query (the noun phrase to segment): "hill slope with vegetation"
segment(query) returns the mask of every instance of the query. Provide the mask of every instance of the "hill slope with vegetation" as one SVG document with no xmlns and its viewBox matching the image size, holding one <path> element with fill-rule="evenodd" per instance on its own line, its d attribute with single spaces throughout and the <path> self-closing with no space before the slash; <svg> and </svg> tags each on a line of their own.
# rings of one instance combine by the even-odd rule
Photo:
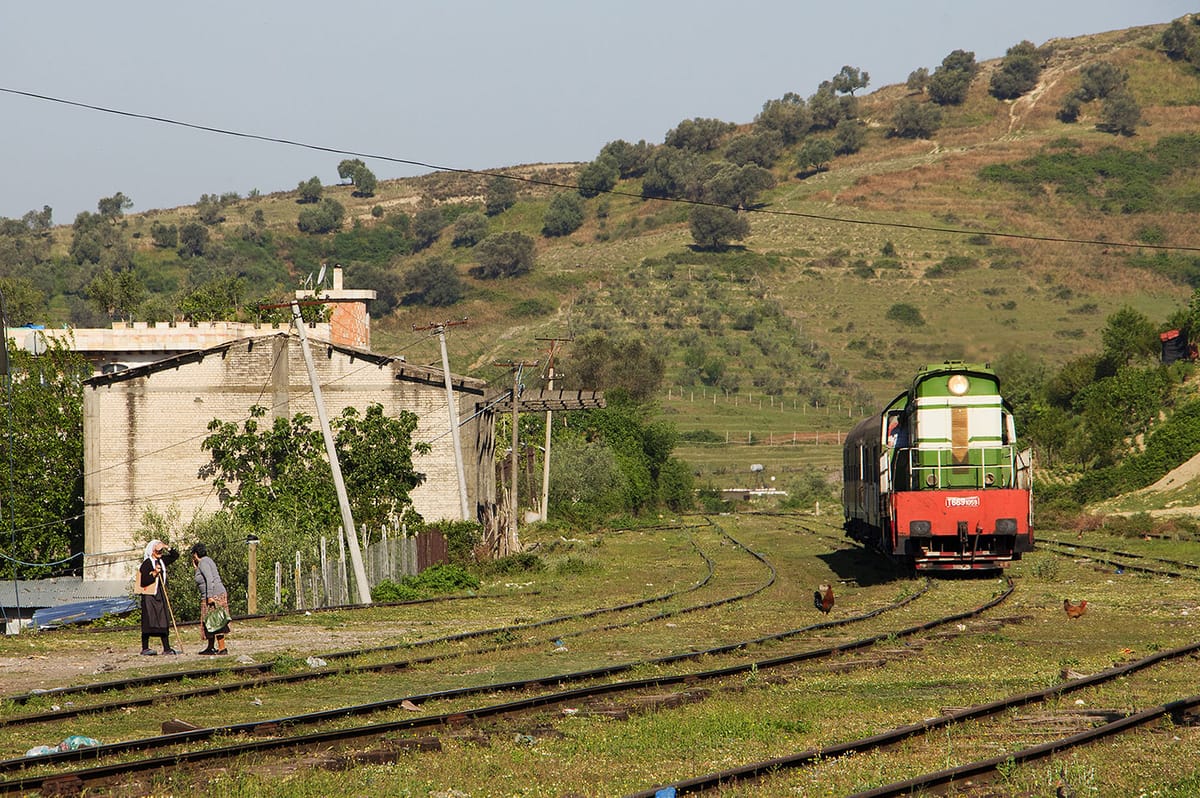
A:
<svg viewBox="0 0 1200 798">
<path fill-rule="evenodd" d="M 1175 326 L 1190 332 L 1200 268 L 1194 235 L 1200 146 L 1200 25 L 1182 21 L 1035 44 L 1016 41 L 1004 58 L 981 63 L 957 49 L 937 65 L 915 65 L 907 83 L 868 91 L 870 77 L 851 65 L 817 85 L 767 99 L 754 121 L 683 120 L 657 143 L 612 141 L 590 163 L 525 165 L 485 172 L 450 171 L 380 182 L 362 160 L 331 160 L 329 179 L 304 176 L 292 192 L 203 195 L 195 206 L 133 212 L 132 200 L 118 191 L 67 226 L 54 226 L 49 207 L 0 224 L 0 277 L 10 322 L 102 326 L 121 318 L 163 323 L 228 318 L 274 320 L 257 301 L 279 302 L 327 264 L 343 264 L 348 287 L 377 289 L 372 331 L 374 349 L 439 364 L 437 341 L 413 327 L 467 318 L 450 333 L 452 368 L 496 382 L 508 380 L 499 362 L 546 357 L 544 338 L 575 339 L 558 353 L 559 387 L 595 387 L 646 399 L 700 393 L 714 402 L 672 409 L 684 434 L 720 437 L 729 400 L 763 401 L 796 413 L 763 422 L 769 432 L 835 430 L 897 392 L 921 363 L 951 359 L 993 362 L 1011 385 L 1042 465 L 1069 472 L 1114 463 L 1142 442 L 1187 379 L 1185 366 L 1169 374 L 1156 367 L 1157 333 Z M 797 415 L 832 406 L 845 416 Z M 1103 415 L 1115 403 L 1138 411 Z"/>
</svg>

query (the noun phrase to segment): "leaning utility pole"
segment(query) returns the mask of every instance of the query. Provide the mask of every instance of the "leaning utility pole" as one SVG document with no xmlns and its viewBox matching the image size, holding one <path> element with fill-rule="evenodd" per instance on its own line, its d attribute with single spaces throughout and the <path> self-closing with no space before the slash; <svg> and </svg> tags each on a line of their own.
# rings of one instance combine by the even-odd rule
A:
<svg viewBox="0 0 1200 798">
<path fill-rule="evenodd" d="M 518 481 L 518 437 L 520 378 L 523 368 L 536 367 L 539 362 L 510 361 L 506 362 L 495 362 L 494 365 L 513 368 L 513 386 L 511 395 L 512 429 L 512 446 L 510 464 L 510 518 L 508 527 L 507 548 L 506 554 L 519 551 L 519 541 L 517 533 L 518 497 L 517 485 Z"/>
<path fill-rule="evenodd" d="M 449 422 L 453 444 L 460 498 L 462 521 L 472 521 L 469 505 L 459 426 L 460 426 L 456 403 L 454 397 L 445 336 L 445 327 L 467 324 L 467 318 L 458 321 L 432 324 L 421 327 L 413 324 L 413 331 L 435 329 L 440 341 L 441 354 L 449 416 Z"/>
<path fill-rule="evenodd" d="M 552 410 L 546 409 L 541 503 L 540 508 L 540 520 L 545 523 L 548 519 L 548 508 L 552 419 Z M 548 363 L 546 375 L 548 382 L 548 390 L 552 392 L 554 388 L 554 380 L 557 375 L 554 368 L 554 360 L 558 343 L 572 341 L 574 338 L 535 338 L 535 340 L 550 342 L 550 348 L 548 352 Z"/>
<path fill-rule="evenodd" d="M 360 604 L 371 604 L 370 591 L 341 469 L 315 369 L 309 348 L 299 301 L 294 301 L 290 303 L 308 374 L 333 478 L 359 593 Z"/>
</svg>

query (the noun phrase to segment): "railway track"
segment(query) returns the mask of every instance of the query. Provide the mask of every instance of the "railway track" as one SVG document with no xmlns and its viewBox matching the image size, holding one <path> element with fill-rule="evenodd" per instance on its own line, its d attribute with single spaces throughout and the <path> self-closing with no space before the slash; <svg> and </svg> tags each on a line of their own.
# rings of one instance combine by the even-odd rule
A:
<svg viewBox="0 0 1200 798">
<path fill-rule="evenodd" d="M 1200 580 L 1200 566 L 1194 563 L 1157 557 L 1075 542 L 1065 541 L 1044 537 L 1038 539 L 1038 546 L 1058 555 L 1078 558 L 1082 552 L 1089 560 L 1125 571 L 1144 573 L 1153 575 Z"/>
<path fill-rule="evenodd" d="M 1200 650 L 1200 643 L 1194 643 L 1087 676 L 1076 678 L 1043 690 L 1020 693 L 999 700 L 949 712 L 940 717 L 899 727 L 865 738 L 821 746 L 791 755 L 747 764 L 630 793 L 624 798 L 651 798 L 703 792 L 743 780 L 758 779 L 789 769 L 808 767 L 823 760 L 895 746 L 908 739 L 957 724 L 995 716 L 1012 709 L 1052 700 L 1077 691 L 1111 682 L 1157 665 L 1197 654 Z M 854 794 L 854 798 L 878 798 L 911 794 L 917 790 L 934 788 L 990 774 L 1009 763 L 1023 763 L 1050 756 L 1146 725 L 1167 716 L 1181 720 L 1183 715 L 1200 708 L 1200 696 L 1193 695 L 1133 713 L 1128 716 L 1079 733 L 1034 746 L 928 773 Z"/>
<path fill-rule="evenodd" d="M 704 562 L 705 574 L 688 588 L 605 608 L 390 645 L 321 654 L 323 660 L 347 660 L 400 650 L 411 650 L 445 643 L 455 643 L 489 637 L 497 640 L 516 640 L 508 643 L 492 642 L 484 646 L 426 656 L 338 667 L 321 667 L 296 673 L 272 674 L 273 664 L 240 665 L 227 668 L 194 669 L 21 694 L 2 699 L 23 706 L 33 699 L 61 699 L 72 694 L 108 694 L 165 684 L 227 677 L 231 675 L 249 675 L 251 678 L 169 692 L 157 690 L 147 697 L 126 696 L 98 704 L 54 709 L 44 712 L 0 718 L 0 727 L 59 721 L 87 714 L 123 710 L 165 701 L 212 696 L 256 687 L 277 686 L 359 673 L 390 673 L 440 661 L 507 649 L 529 647 L 554 639 L 571 639 L 589 634 L 645 624 L 715 608 L 747 599 L 770 587 L 778 577 L 773 567 L 762 556 L 746 548 L 726 534 L 723 537 L 764 565 L 766 578 L 749 590 L 628 620 L 567 631 L 557 631 L 544 638 L 516 640 L 520 633 L 541 630 L 609 614 L 622 613 L 675 599 L 707 586 L 713 578 L 714 561 L 692 540 L 693 547 Z"/>
<path fill-rule="evenodd" d="M 638 669 L 663 666 L 746 651 L 751 647 L 869 618 L 912 602 L 920 593 L 903 598 L 890 607 L 877 609 L 856 617 L 843 618 L 714 647 L 609 667 L 395 698 L 385 701 L 307 714 L 176 733 L 42 756 L 0 761 L 0 773 L 10 774 L 32 768 L 45 772 L 0 780 L 0 794 L 34 790 L 97 789 L 129 774 L 234 759 L 240 757 L 296 749 L 327 750 L 331 745 L 401 733 L 410 733 L 538 710 L 547 706 L 686 684 L 690 687 L 735 676 L 834 656 L 899 638 L 910 637 L 981 614 L 1005 601 L 1013 591 L 1012 585 L 978 607 L 917 624 L 830 646 L 759 659 L 744 659 L 725 666 L 636 679 L 614 680 L 616 676 Z M 283 736 L 294 728 L 394 709 L 406 703 L 417 706 L 433 701 L 498 692 L 534 692 L 532 696 L 439 714 Z M 239 735 L 268 737 L 213 747 L 200 747 L 203 742 Z M 121 761 L 72 770 L 68 767 L 81 761 L 117 756 Z M 128 759 L 130 753 L 170 749 L 170 754 Z M 594 683 L 565 690 L 542 692 L 544 688 L 582 682 Z"/>
</svg>

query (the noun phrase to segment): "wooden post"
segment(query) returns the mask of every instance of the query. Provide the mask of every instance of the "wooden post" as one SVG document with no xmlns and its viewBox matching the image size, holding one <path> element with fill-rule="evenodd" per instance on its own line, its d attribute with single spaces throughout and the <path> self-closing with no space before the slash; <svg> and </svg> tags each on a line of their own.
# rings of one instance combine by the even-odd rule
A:
<svg viewBox="0 0 1200 798">
<path fill-rule="evenodd" d="M 301 563 L 301 556 L 299 551 L 295 552 L 294 577 L 295 599 L 295 610 L 305 609 L 304 605 L 302 576 Z"/>
<path fill-rule="evenodd" d="M 247 612 L 252 615 L 257 613 L 257 546 L 258 542 L 257 538 L 253 538 L 248 541 L 248 575 L 247 598 Z"/>
</svg>

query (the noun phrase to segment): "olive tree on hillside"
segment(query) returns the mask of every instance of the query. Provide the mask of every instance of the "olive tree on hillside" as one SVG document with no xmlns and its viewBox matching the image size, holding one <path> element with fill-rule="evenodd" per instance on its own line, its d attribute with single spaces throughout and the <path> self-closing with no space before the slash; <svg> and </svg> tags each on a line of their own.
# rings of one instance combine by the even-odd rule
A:
<svg viewBox="0 0 1200 798">
<path fill-rule="evenodd" d="M 350 181 L 355 187 L 354 195 L 362 197 L 368 197 L 373 196 L 377 183 L 377 178 L 361 159 L 345 159 L 338 164 L 338 172 L 339 178 Z"/>
<path fill-rule="evenodd" d="M 716 119 L 698 117 L 690 120 L 684 120 L 666 134 L 664 142 L 667 146 L 701 153 L 715 150 L 724 136 L 736 129 L 736 125 Z"/>
<path fill-rule="evenodd" d="M 471 275 L 478 278 L 489 279 L 520 276 L 532 270 L 534 263 L 534 241 L 530 237 L 516 231 L 510 231 L 491 235 L 482 241 L 474 250 L 479 263 L 469 271 Z"/>
<path fill-rule="evenodd" d="M 485 211 L 488 216 L 495 216 L 513 206 L 517 198 L 517 183 L 514 179 L 496 175 L 489 179 L 485 192 Z"/>
<path fill-rule="evenodd" d="M 552 198 L 543 217 L 542 235 L 549 237 L 559 237 L 569 235 L 583 225 L 584 218 L 583 204 L 578 193 L 568 192 L 561 192 Z"/>
<path fill-rule="evenodd" d="M 453 305 L 465 297 L 466 287 L 455 266 L 443 259 L 434 257 L 417 263 L 405 273 L 402 282 L 404 295 L 402 301 L 406 305 L 417 304 L 438 307 Z"/>
<path fill-rule="evenodd" d="M 598 156 L 610 160 L 616 164 L 620 178 L 625 179 L 643 176 L 649 166 L 650 159 L 655 148 L 644 140 L 640 140 L 635 144 L 622 140 L 615 140 L 606 144 L 601 150 Z"/>
<path fill-rule="evenodd" d="M 998 69 L 992 74 L 989 84 L 989 93 L 999 99 L 1015 99 L 1030 91 L 1036 86 L 1042 70 L 1042 57 L 1035 45 L 1028 41 L 1023 41 L 1009 48 Z"/>
<path fill-rule="evenodd" d="M 892 119 L 892 124 L 890 135 L 902 138 L 929 138 L 940 128 L 942 116 L 939 108 L 933 104 L 905 99 L 899 103 Z"/>
<path fill-rule="evenodd" d="M 297 202 L 304 204 L 312 204 L 318 202 L 322 195 L 323 187 L 318 176 L 313 176 L 312 178 L 299 182 L 297 190 L 299 196 Z"/>
<path fill-rule="evenodd" d="M 930 78 L 927 88 L 930 99 L 940 105 L 958 105 L 965 101 L 971 83 L 979 68 L 973 52 L 961 50 L 953 50 L 943 61 Z"/>
<path fill-rule="evenodd" d="M 697 205 L 691 212 L 689 222 L 691 234 L 698 248 L 709 250 L 719 250 L 724 248 L 732 241 L 745 239 L 750 233 L 750 225 L 745 215 L 725 207 L 706 205 Z"/>
<path fill-rule="evenodd" d="M 788 92 L 781 98 L 765 102 L 760 112 L 755 118 L 755 126 L 776 131 L 780 134 L 785 145 L 791 144 L 799 140 L 811 128 L 812 118 L 804 99 L 796 93 Z"/>
</svg>

